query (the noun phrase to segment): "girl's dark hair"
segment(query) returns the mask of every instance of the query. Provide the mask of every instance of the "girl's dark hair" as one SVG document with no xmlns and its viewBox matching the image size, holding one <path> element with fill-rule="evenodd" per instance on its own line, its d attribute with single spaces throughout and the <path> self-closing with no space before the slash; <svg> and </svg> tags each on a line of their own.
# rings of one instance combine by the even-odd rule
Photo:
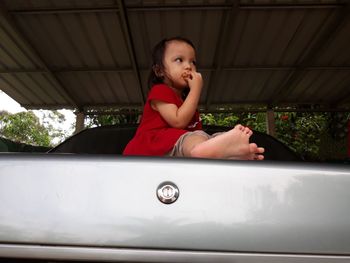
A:
<svg viewBox="0 0 350 263">
<path fill-rule="evenodd" d="M 165 51 L 167 43 L 173 41 L 177 41 L 184 42 L 188 44 L 195 50 L 193 43 L 189 40 L 185 38 L 181 37 L 173 37 L 171 38 L 166 38 L 162 40 L 156 45 L 155 46 L 152 51 L 152 61 L 151 70 L 149 74 L 148 80 L 148 84 L 149 88 L 156 84 L 163 83 L 163 77 L 159 76 L 157 76 L 155 71 L 159 72 L 164 70 L 164 66 L 163 61 Z"/>
</svg>

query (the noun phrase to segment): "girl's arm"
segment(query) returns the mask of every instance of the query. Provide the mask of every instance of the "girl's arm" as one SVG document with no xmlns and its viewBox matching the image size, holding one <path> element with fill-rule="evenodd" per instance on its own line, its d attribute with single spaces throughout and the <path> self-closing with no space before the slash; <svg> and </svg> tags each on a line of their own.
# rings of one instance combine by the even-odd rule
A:
<svg viewBox="0 0 350 263">
<path fill-rule="evenodd" d="M 153 108 L 159 112 L 163 119 L 172 127 L 181 129 L 186 128 L 189 123 L 193 117 L 198 105 L 203 84 L 202 77 L 200 73 L 196 72 L 191 72 L 191 77 L 186 78 L 190 89 L 189 93 L 181 107 L 178 108 L 175 104 L 168 103 L 161 101 L 156 100 L 152 101 Z"/>
</svg>

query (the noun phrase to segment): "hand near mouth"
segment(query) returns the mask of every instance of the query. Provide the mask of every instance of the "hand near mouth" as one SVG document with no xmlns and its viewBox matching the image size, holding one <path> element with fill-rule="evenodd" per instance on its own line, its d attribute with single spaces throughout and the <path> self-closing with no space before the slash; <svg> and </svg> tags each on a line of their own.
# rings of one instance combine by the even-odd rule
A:
<svg viewBox="0 0 350 263">
<path fill-rule="evenodd" d="M 191 81 L 193 78 L 192 74 L 189 72 L 184 72 L 182 75 L 182 76 L 188 83 L 189 78 Z"/>
<path fill-rule="evenodd" d="M 182 76 L 188 84 L 188 85 L 191 90 L 193 89 L 197 89 L 201 90 L 203 85 L 203 82 L 201 73 L 195 71 L 193 72 L 184 72 L 182 75 Z"/>
</svg>

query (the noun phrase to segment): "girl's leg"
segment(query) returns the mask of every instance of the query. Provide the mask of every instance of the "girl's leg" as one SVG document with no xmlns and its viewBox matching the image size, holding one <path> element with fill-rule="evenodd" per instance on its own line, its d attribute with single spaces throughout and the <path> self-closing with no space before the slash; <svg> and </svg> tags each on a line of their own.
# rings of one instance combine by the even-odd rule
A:
<svg viewBox="0 0 350 263">
<path fill-rule="evenodd" d="M 263 155 L 264 149 L 257 147 L 257 145 L 253 143 L 249 143 L 249 138 L 252 134 L 252 131 L 248 128 L 246 128 L 241 125 L 237 125 L 231 130 L 227 132 L 221 134 L 213 138 L 208 139 L 202 136 L 194 134 L 186 137 L 183 143 L 183 150 L 184 156 L 190 157 L 205 158 L 229 159 L 252 160 L 263 160 Z"/>
<path fill-rule="evenodd" d="M 183 142 L 182 149 L 183 156 L 188 157 L 195 157 L 197 156 L 193 156 L 191 152 L 196 146 L 197 145 L 202 143 L 210 139 L 209 135 L 208 137 L 202 136 L 201 134 L 195 133 L 193 133 L 187 136 L 186 136 Z"/>
</svg>

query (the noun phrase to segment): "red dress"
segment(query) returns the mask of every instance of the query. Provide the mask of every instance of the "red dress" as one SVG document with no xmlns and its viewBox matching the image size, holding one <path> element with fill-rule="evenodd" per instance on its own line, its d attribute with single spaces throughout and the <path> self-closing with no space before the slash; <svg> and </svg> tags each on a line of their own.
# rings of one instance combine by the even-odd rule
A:
<svg viewBox="0 0 350 263">
<path fill-rule="evenodd" d="M 191 121 L 186 129 L 172 128 L 161 116 L 159 112 L 154 110 L 151 106 L 151 101 L 154 100 L 165 101 L 163 102 L 174 104 L 179 108 L 183 102 L 171 88 L 164 84 L 158 84 L 153 86 L 149 94 L 145 105 L 141 122 L 133 139 L 128 144 L 124 150 L 123 155 L 138 155 L 159 156 L 163 156 L 171 150 L 180 136 L 189 131 L 199 130 L 202 129 L 202 125 L 199 119 L 199 113 L 196 111 Z"/>
</svg>

